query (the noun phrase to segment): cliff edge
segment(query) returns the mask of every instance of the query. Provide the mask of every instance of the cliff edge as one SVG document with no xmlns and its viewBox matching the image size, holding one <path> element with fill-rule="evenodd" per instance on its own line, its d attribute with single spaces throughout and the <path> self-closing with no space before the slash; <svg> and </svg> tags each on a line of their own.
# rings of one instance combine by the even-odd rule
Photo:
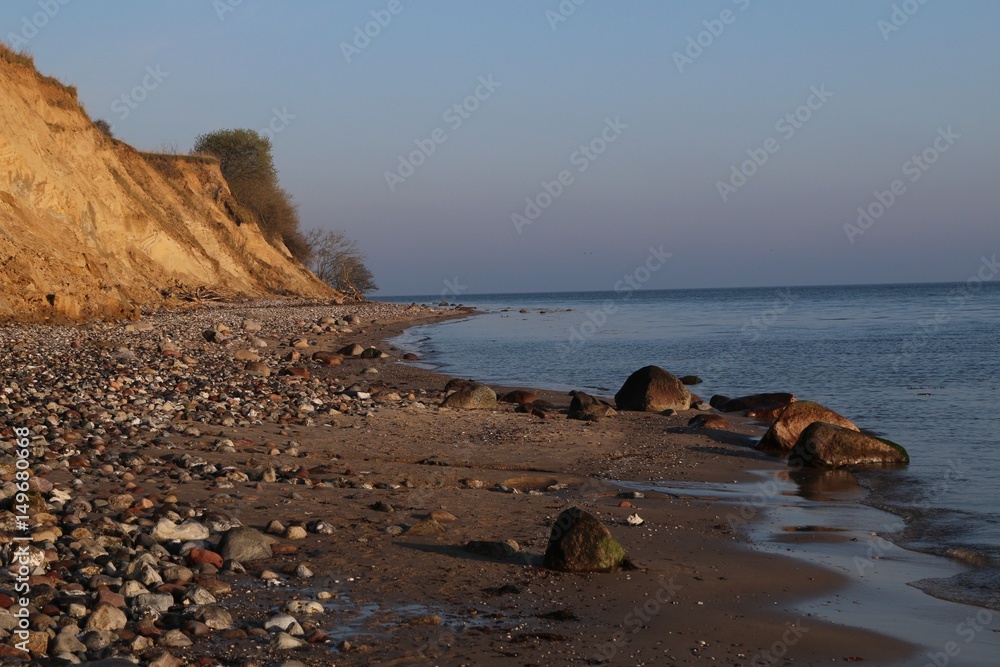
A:
<svg viewBox="0 0 1000 667">
<path fill-rule="evenodd" d="M 133 317 L 142 309 L 178 303 L 177 296 L 202 288 L 233 296 L 291 296 L 333 298 L 338 294 L 296 261 L 284 247 L 267 242 L 255 220 L 236 204 L 215 160 L 206 157 L 142 153 L 98 130 L 76 100 L 76 90 L 37 73 L 29 60 L 0 46 L 0 320 L 80 319 Z"/>
</svg>

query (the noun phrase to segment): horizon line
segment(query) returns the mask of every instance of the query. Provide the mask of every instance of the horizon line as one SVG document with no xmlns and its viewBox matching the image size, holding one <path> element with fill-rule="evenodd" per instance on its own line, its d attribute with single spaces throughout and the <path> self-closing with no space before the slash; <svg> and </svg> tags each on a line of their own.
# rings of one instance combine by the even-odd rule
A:
<svg viewBox="0 0 1000 667">
<path fill-rule="evenodd" d="M 927 282 L 857 283 L 821 284 L 799 285 L 764 285 L 709 287 L 685 287 L 642 289 L 635 292 L 698 291 L 753 289 L 802 289 L 856 287 L 908 287 L 957 285 L 962 284 L 966 281 L 933 281 Z M 602 294 L 614 292 L 613 289 L 601 290 L 542 290 L 518 292 L 499 291 L 495 292 L 480 292 L 457 295 L 450 295 L 456 298 L 487 296 L 558 294 Z M 372 299 L 376 301 L 380 298 L 421 298 L 434 297 L 438 300 L 447 300 L 444 296 L 432 294 L 384 294 Z"/>
</svg>

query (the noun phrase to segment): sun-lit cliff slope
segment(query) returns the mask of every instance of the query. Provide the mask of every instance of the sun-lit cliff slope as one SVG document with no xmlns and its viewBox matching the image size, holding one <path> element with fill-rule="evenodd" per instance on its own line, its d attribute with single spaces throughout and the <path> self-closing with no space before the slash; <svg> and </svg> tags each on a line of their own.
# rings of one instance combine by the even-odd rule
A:
<svg viewBox="0 0 1000 667">
<path fill-rule="evenodd" d="M 256 222 L 236 204 L 215 160 L 206 157 L 143 154 L 99 131 L 76 101 L 75 90 L 36 72 L 31 63 L 0 47 L 0 204 L 0 320 L 83 319 L 129 317 L 144 309 L 177 302 L 176 297 L 199 287 L 228 295 L 334 297 L 335 293 L 292 258 L 283 246 L 275 247 L 264 238 Z"/>
</svg>

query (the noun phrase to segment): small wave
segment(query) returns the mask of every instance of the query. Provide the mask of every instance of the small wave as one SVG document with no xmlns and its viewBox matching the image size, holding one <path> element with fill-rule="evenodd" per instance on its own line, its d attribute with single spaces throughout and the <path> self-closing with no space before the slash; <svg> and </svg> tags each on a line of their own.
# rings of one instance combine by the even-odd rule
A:
<svg viewBox="0 0 1000 667">
<path fill-rule="evenodd" d="M 963 562 L 976 567 L 985 567 L 991 565 L 991 560 L 988 554 L 970 549 L 959 547 L 951 547 L 944 550 L 944 555 L 949 558 Z"/>
<path fill-rule="evenodd" d="M 977 606 L 1000 611 L 1000 569 L 994 568 L 982 568 L 947 578 L 926 579 L 911 583 L 910 585 L 934 597 L 962 604 Z"/>
</svg>

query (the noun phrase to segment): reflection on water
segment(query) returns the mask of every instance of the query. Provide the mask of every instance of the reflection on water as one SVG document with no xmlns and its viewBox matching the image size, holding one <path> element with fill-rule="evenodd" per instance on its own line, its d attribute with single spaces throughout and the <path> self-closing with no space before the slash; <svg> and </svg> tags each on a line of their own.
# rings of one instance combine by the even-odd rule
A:
<svg viewBox="0 0 1000 667">
<path fill-rule="evenodd" d="M 803 469 L 789 472 L 787 477 L 797 485 L 799 495 L 807 499 L 821 501 L 827 500 L 858 499 L 863 496 L 863 490 L 853 472 L 846 470 L 819 470 Z"/>
</svg>

